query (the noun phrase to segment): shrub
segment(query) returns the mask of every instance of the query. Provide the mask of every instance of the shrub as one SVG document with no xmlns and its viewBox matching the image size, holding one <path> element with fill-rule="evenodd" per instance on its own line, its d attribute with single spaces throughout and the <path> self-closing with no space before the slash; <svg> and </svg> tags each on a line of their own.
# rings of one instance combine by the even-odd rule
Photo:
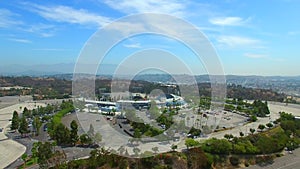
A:
<svg viewBox="0 0 300 169">
<path fill-rule="evenodd" d="M 239 158 L 236 156 L 231 156 L 229 159 L 231 164 L 234 166 L 237 166 L 239 163 Z"/>
</svg>

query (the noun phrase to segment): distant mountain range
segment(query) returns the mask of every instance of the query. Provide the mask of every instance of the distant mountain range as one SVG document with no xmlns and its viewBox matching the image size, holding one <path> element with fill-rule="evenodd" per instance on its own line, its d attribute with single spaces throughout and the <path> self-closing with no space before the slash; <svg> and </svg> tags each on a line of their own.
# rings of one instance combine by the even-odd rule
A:
<svg viewBox="0 0 300 169">
<path fill-rule="evenodd" d="M 300 76 L 251 76 L 229 75 L 225 76 L 227 84 L 231 84 L 240 85 L 244 87 L 256 88 L 271 89 L 278 92 L 282 92 L 294 95 L 300 96 Z M 0 75 L 5 76 L 24 76 L 53 77 L 66 79 L 71 80 L 73 76 L 74 66 L 75 64 L 70 63 L 68 64 L 37 65 L 31 66 L 18 65 L 2 66 L 0 68 Z M 188 83 L 195 78 L 198 83 L 210 82 L 210 76 L 206 75 L 199 75 L 193 76 L 184 74 L 180 75 L 171 75 L 154 73 L 152 74 L 140 74 L 134 77 L 134 80 L 140 80 L 153 82 L 168 83 L 176 83 L 175 78 L 177 81 L 177 83 L 182 82 Z M 111 64 L 102 64 L 97 73 L 97 78 L 112 79 L 114 72 L 118 66 Z M 118 77 L 118 78 L 129 79 L 130 76 L 124 75 Z M 89 64 L 84 66 L 89 67 Z M 128 70 L 131 68 L 125 68 Z"/>
<path fill-rule="evenodd" d="M 248 76 L 230 75 L 226 75 L 225 77 L 227 85 L 240 85 L 243 87 L 251 88 L 270 89 L 280 93 L 284 93 L 295 96 L 300 96 L 300 76 L 289 77 L 279 76 Z M 181 82 L 185 82 L 185 84 L 191 84 L 194 82 L 193 79 L 194 78 L 196 79 L 197 83 L 210 83 L 210 79 L 208 75 L 198 75 L 194 77 L 189 75 L 178 75 L 156 74 L 144 74 L 140 75 L 134 76 L 134 80 L 137 80 L 153 82 L 169 84 L 177 84 Z M 67 79 L 71 80 L 74 74 L 60 74 L 53 77 Z M 97 75 L 97 78 L 102 79 L 112 79 L 113 75 Z M 131 80 L 124 76 L 123 75 L 123 79 Z M 175 78 L 177 81 L 176 83 Z"/>
<path fill-rule="evenodd" d="M 0 66 L 0 75 L 7 76 L 48 76 L 62 74 L 70 74 L 74 72 L 75 63 L 63 63 L 61 64 L 53 64 L 45 65 L 45 64 L 26 66 L 28 65 L 16 65 Z M 109 64 L 102 64 L 100 68 L 97 73 L 97 74 L 101 73 L 102 74 L 113 74 L 114 71 L 117 67 L 117 65 Z M 89 64 L 84 66 L 89 67 Z"/>
</svg>

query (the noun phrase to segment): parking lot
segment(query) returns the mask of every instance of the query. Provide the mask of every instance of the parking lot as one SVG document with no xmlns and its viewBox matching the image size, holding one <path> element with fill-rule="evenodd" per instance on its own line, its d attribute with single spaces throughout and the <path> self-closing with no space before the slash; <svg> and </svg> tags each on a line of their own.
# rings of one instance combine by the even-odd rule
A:
<svg viewBox="0 0 300 169">
<path fill-rule="evenodd" d="M 243 116 L 236 113 L 228 112 L 224 111 L 222 115 L 222 117 L 218 125 L 220 129 L 221 128 L 229 128 L 241 126 L 247 122 L 248 117 Z"/>
<path fill-rule="evenodd" d="M 154 147 L 158 147 L 159 151 L 159 152 L 163 152 L 170 151 L 171 149 L 171 142 L 167 142 L 163 144 L 160 142 L 148 142 L 146 143 L 136 142 L 133 144 L 130 143 L 130 139 L 133 138 L 127 134 L 123 132 L 118 125 L 118 124 L 113 125 L 111 120 L 108 120 L 104 115 L 82 112 L 78 112 L 77 115 L 78 119 L 84 130 L 84 131 L 88 131 L 89 129 L 90 124 L 92 124 L 95 130 L 95 132 L 99 132 L 102 136 L 102 141 L 101 145 L 103 145 L 107 148 L 112 149 L 118 152 L 118 150 L 121 146 L 123 147 L 128 151 L 129 155 L 133 155 L 134 154 L 133 149 L 136 147 L 140 149 L 141 153 L 147 151 L 152 151 L 153 146 Z M 126 127 L 129 129 L 129 126 Z"/>
<path fill-rule="evenodd" d="M 16 104 L 22 102 L 30 100 L 32 100 L 32 97 L 30 96 L 3 96 L 5 97 L 0 97 L 0 109 Z"/>
<path fill-rule="evenodd" d="M 90 124 L 92 124 L 96 132 L 100 132 L 102 136 L 102 141 L 101 145 L 105 145 L 105 147 L 117 151 L 123 145 L 130 155 L 134 155 L 133 148 L 137 147 L 142 151 L 140 152 L 151 151 L 153 147 L 159 147 L 159 152 L 163 152 L 171 150 L 171 146 L 173 143 L 178 144 L 178 142 L 155 142 L 130 144 L 131 137 L 123 131 L 125 129 L 133 133 L 130 125 L 125 123 L 126 119 L 117 119 L 115 122 L 109 119 L 104 115 L 83 112 L 73 113 L 65 116 L 62 121 L 67 127 L 73 119 L 77 120 L 81 127 L 79 129 L 79 134 L 89 131 Z M 226 112 L 219 113 L 215 115 L 209 112 L 206 113 L 206 117 L 202 117 L 200 121 L 202 125 L 212 126 L 211 125 L 217 126 L 221 129 L 228 129 L 223 131 L 213 133 L 208 136 L 211 137 L 223 138 L 225 134 L 231 134 L 238 136 L 240 132 L 249 133 L 249 128 L 257 128 L 257 125 L 266 123 L 273 119 L 274 120 L 279 117 L 278 111 L 285 111 L 289 113 L 293 113 L 295 115 L 300 115 L 300 105 L 286 105 L 279 103 L 269 103 L 271 114 L 270 118 L 258 118 L 258 121 L 254 123 L 250 123 L 246 124 L 247 117 L 236 113 Z M 19 107 L 32 109 L 38 106 L 46 105 L 43 103 L 26 102 L 28 103 L 18 103 L 0 110 L 0 127 L 4 129 L 0 134 L 0 168 L 4 167 L 15 160 L 23 154 L 26 150 L 24 146 L 14 141 L 7 138 L 3 133 L 8 131 L 7 125 L 8 127 L 14 110 L 20 112 L 23 110 Z M 177 115 L 174 120 L 185 120 L 187 124 L 194 124 L 200 117 L 192 113 L 186 113 L 191 111 L 189 110 L 184 110 Z M 137 111 L 137 116 L 141 118 L 146 123 L 152 123 L 151 119 L 150 119 L 145 111 Z M 178 150 L 185 148 L 184 141 L 178 145 Z M 71 158 L 73 152 L 78 151 L 75 149 L 70 148 L 68 151 Z M 20 100 L 11 100 L 10 105 Z M 162 127 L 158 124 L 154 124 L 154 127 Z M 83 157 L 77 154 L 74 158 Z M 201 137 L 200 139 L 207 139 L 207 137 Z M 8 149 L 14 151 L 6 152 Z M 79 153 L 83 151 L 78 149 Z M 46 134 L 44 139 L 47 139 Z M 9 104 L 7 101 L 5 104 Z M 20 158 L 18 162 L 21 162 Z M 121 128 L 119 124 L 121 124 Z"/>
<path fill-rule="evenodd" d="M 16 111 L 21 114 L 22 108 L 27 107 L 28 109 L 32 109 L 37 107 L 38 106 L 42 106 L 46 104 L 38 103 L 18 103 L 19 101 L 19 97 L 9 97 L 4 103 L 4 101 L 0 103 L 2 109 L 0 109 L 0 128 L 4 129 L 0 133 L 0 168 L 4 168 L 11 163 L 17 159 L 25 152 L 26 148 L 25 146 L 19 143 L 8 138 L 4 133 L 10 130 L 9 126 L 11 122 L 10 120 L 12 117 L 13 111 Z M 21 97 L 22 101 L 24 101 L 29 98 L 23 97 Z"/>
</svg>

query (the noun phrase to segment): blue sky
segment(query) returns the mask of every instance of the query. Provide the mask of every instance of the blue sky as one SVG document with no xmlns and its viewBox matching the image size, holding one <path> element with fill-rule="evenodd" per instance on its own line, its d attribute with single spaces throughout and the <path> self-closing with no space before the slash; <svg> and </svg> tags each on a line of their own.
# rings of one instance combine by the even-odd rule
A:
<svg viewBox="0 0 300 169">
<path fill-rule="evenodd" d="M 0 66 L 15 65 L 59 64 L 64 63 L 75 63 L 80 52 L 86 42 L 97 30 L 121 17 L 136 13 L 151 12 L 163 13 L 176 16 L 190 22 L 202 31 L 212 43 L 218 54 L 224 70 L 225 74 L 252 75 L 300 75 L 299 65 L 300 61 L 299 53 L 300 37 L 300 14 L 299 10 L 300 0 L 276 0 L 268 1 L 254 0 L 250 1 L 234 0 L 184 1 L 168 0 L 164 1 L 152 0 L 147 1 L 135 0 L 128 1 L 120 0 L 97 0 L 39 1 L 35 0 L 27 1 L 10 0 L 10 1 L 0 1 L 0 55 L 1 59 Z M 193 54 L 185 49 L 183 45 L 175 41 L 161 37 L 145 35 L 131 38 L 123 41 L 111 51 L 104 60 L 104 63 L 113 64 L 118 64 L 125 56 L 142 49 L 153 48 L 168 50 L 183 59 Z M 189 67 L 199 67 L 199 75 L 204 69 L 203 65 L 196 62 L 190 61 Z"/>
</svg>

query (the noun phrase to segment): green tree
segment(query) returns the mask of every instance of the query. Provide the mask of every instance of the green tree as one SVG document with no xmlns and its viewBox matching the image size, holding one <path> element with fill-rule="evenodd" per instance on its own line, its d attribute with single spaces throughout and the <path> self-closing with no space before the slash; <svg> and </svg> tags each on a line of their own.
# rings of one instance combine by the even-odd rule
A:
<svg viewBox="0 0 300 169">
<path fill-rule="evenodd" d="M 20 121 L 20 126 L 18 131 L 20 132 L 23 137 L 25 135 L 23 134 L 27 134 L 31 131 L 28 130 L 28 123 L 25 117 L 26 116 L 23 116 Z"/>
<path fill-rule="evenodd" d="M 41 145 L 41 142 L 34 142 L 32 146 L 31 152 L 32 154 L 32 158 L 38 157 L 37 156 L 37 154 L 38 150 L 37 150 L 39 146 L 40 143 Z"/>
<path fill-rule="evenodd" d="M 11 130 L 17 130 L 19 127 L 19 123 L 20 121 L 17 111 L 14 111 L 13 114 L 11 128 Z"/>
<path fill-rule="evenodd" d="M 201 144 L 199 142 L 194 140 L 195 139 L 189 138 L 188 137 L 185 141 L 185 144 L 187 147 L 188 150 L 189 148 L 198 146 Z"/>
<path fill-rule="evenodd" d="M 291 120 L 285 120 L 280 122 L 280 126 L 285 130 L 288 131 L 288 130 L 292 132 L 295 132 L 297 128 L 295 121 Z"/>
<path fill-rule="evenodd" d="M 264 117 L 268 114 L 270 114 L 270 112 L 268 106 L 268 102 L 267 104 L 266 100 L 264 104 L 261 100 L 255 100 L 252 105 L 254 107 L 254 111 L 255 115 L 257 115 L 259 117 Z"/>
<path fill-rule="evenodd" d="M 94 128 L 92 124 L 90 124 L 89 129 L 87 133 L 91 138 L 93 138 L 95 134 Z"/>
<path fill-rule="evenodd" d="M 25 169 L 26 165 L 28 155 L 25 153 L 21 156 L 21 157 L 24 162 L 24 167 Z"/>
<path fill-rule="evenodd" d="M 286 146 L 288 151 L 291 151 L 296 149 L 297 147 L 298 149 L 298 143 L 294 140 L 296 139 L 291 139 L 287 142 Z"/>
<path fill-rule="evenodd" d="M 256 130 L 252 128 L 250 128 L 250 131 L 252 135 L 253 135 Z"/>
<path fill-rule="evenodd" d="M 112 108 L 112 115 L 115 115 L 117 110 L 114 108 Z"/>
<path fill-rule="evenodd" d="M 22 116 L 29 117 L 31 116 L 31 114 L 30 110 L 27 109 L 27 107 L 24 107 Z"/>
<path fill-rule="evenodd" d="M 193 135 L 194 136 L 200 136 L 201 132 L 201 130 L 199 129 L 195 129 L 197 128 L 192 127 L 189 132 L 189 134 Z M 198 119 L 197 118 L 197 120 L 198 120 Z"/>
<path fill-rule="evenodd" d="M 40 127 L 42 126 L 42 122 L 41 122 L 39 117 L 37 116 L 36 116 L 33 121 L 33 127 L 34 127 L 36 131 L 36 132 L 37 137 L 39 135 Z"/>
<path fill-rule="evenodd" d="M 269 128 L 272 128 L 273 126 L 273 124 L 272 123 L 268 123 L 265 125 Z"/>
<path fill-rule="evenodd" d="M 134 137 L 135 138 L 141 138 L 142 134 L 140 130 L 136 128 L 134 131 L 134 135 L 133 133 Z"/>
<path fill-rule="evenodd" d="M 251 115 L 250 117 L 250 121 L 253 122 L 257 121 L 257 119 L 256 115 Z"/>
<path fill-rule="evenodd" d="M 241 138 L 242 137 L 244 136 L 244 133 L 242 132 L 239 133 Z"/>
<path fill-rule="evenodd" d="M 225 138 L 230 142 L 232 143 L 232 149 L 234 152 L 234 145 L 237 141 L 237 137 L 235 137 L 231 134 L 225 134 L 224 137 Z"/>
<path fill-rule="evenodd" d="M 235 137 L 231 134 L 225 134 L 224 137 L 225 138 L 229 141 L 233 139 Z"/>
<path fill-rule="evenodd" d="M 70 124 L 71 129 L 70 134 L 71 144 L 75 145 L 78 140 L 78 125 L 76 121 L 74 119 Z"/>
<path fill-rule="evenodd" d="M 214 154 L 229 154 L 230 150 L 231 152 L 232 146 L 228 140 L 224 139 L 220 139 L 212 138 L 213 139 L 206 140 L 202 145 L 202 149 L 206 152 L 208 152 Z"/>
<path fill-rule="evenodd" d="M 261 153 L 265 154 L 277 152 L 278 151 L 277 140 L 276 140 L 264 135 L 260 135 L 256 143 L 255 143 L 258 148 L 259 149 Z"/>
<path fill-rule="evenodd" d="M 279 112 L 280 116 L 280 120 L 282 121 L 289 120 L 294 120 L 295 118 L 295 116 L 291 115 L 293 114 L 283 112 Z"/>
<path fill-rule="evenodd" d="M 80 136 L 80 140 L 83 145 L 88 145 L 92 144 L 92 140 L 87 134 L 83 134 Z"/>
<path fill-rule="evenodd" d="M 44 143 L 39 143 L 37 149 L 38 165 L 39 163 L 40 168 L 48 168 L 51 166 L 48 166 L 48 161 L 47 163 L 48 159 L 49 159 L 53 156 L 52 147 L 51 143 L 50 142 L 46 142 Z"/>
<path fill-rule="evenodd" d="M 160 112 L 157 106 L 155 101 L 153 99 L 151 102 L 151 106 L 149 110 L 150 117 L 153 119 L 157 119 L 160 115 Z"/>
<path fill-rule="evenodd" d="M 239 139 L 235 145 L 234 148 L 233 152 L 236 154 L 254 154 L 258 152 L 257 148 L 251 143 L 249 139 L 245 138 L 241 139 Z"/>
<path fill-rule="evenodd" d="M 54 134 L 54 138 L 57 142 L 58 145 L 69 144 L 70 142 L 70 130 L 65 126 L 61 123 L 59 123 L 56 127 L 55 125 Z"/>
<path fill-rule="evenodd" d="M 100 143 L 102 140 L 102 136 L 98 131 L 94 136 L 94 140 L 96 143 Z"/>
<path fill-rule="evenodd" d="M 265 128 L 265 125 L 261 124 L 259 124 L 258 129 L 260 129 L 262 132 Z"/>
<path fill-rule="evenodd" d="M 171 148 L 173 151 L 177 151 L 175 150 L 179 147 L 176 145 L 172 144 Z"/>
</svg>

